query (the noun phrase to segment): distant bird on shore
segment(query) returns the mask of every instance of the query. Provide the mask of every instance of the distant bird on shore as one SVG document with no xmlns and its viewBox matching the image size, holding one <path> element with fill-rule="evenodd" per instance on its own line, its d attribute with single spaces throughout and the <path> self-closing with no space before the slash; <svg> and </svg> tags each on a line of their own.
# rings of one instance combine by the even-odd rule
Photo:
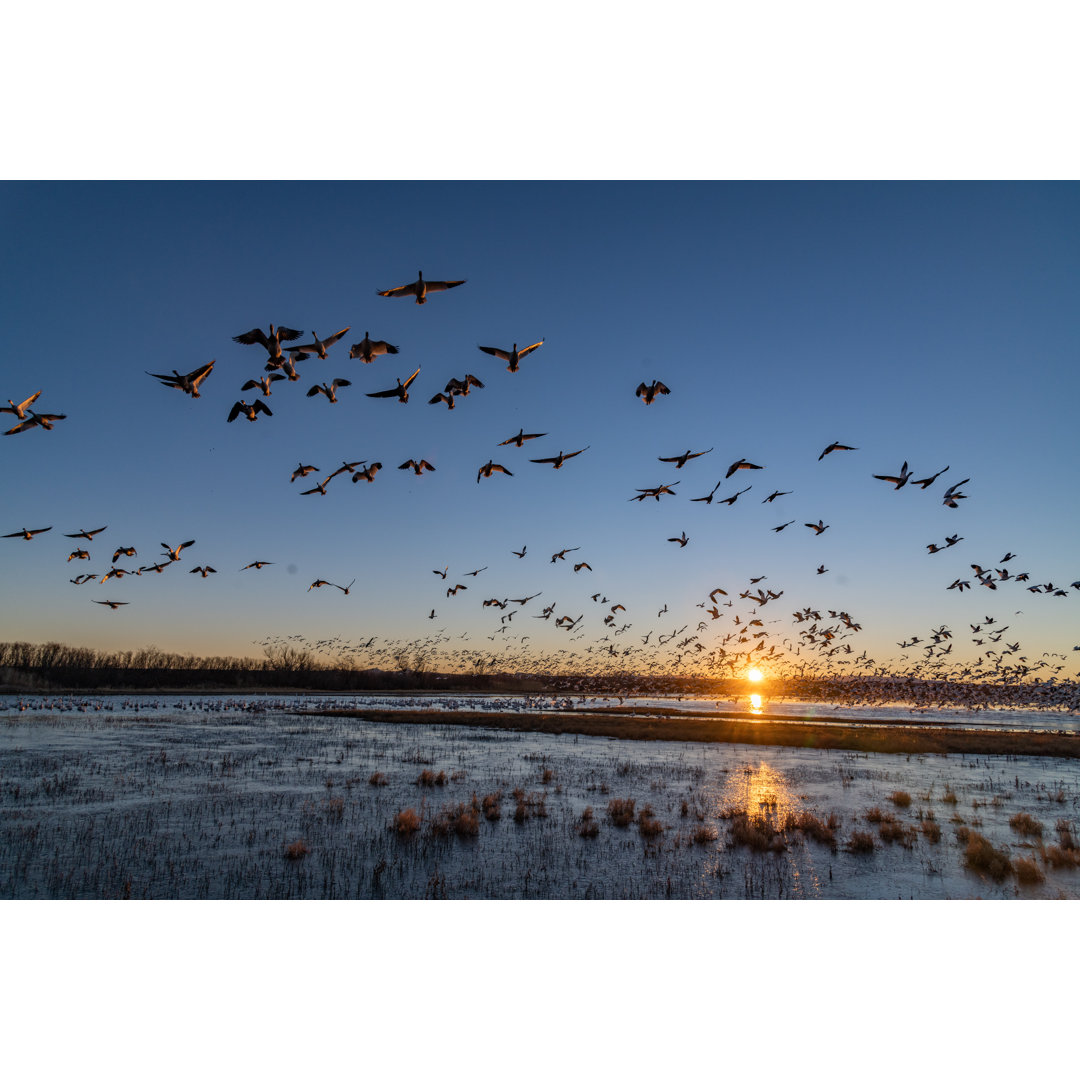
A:
<svg viewBox="0 0 1080 1080">
<path fill-rule="evenodd" d="M 289 347 L 286 351 L 292 354 L 299 354 L 314 355 L 322 359 L 327 359 L 327 350 L 344 336 L 351 327 L 347 327 L 331 335 L 327 339 L 320 340 L 313 330 L 311 331 L 314 341 L 310 343 Z"/>
<path fill-rule="evenodd" d="M 9 534 L 3 534 L 1 538 L 21 538 L 28 541 L 37 535 L 51 530 L 52 526 L 33 530 L 25 529 Z"/>
<path fill-rule="evenodd" d="M 654 401 L 657 394 L 666 395 L 670 394 L 670 390 L 661 381 L 655 380 L 647 386 L 644 382 L 640 383 L 635 392 L 635 396 L 643 398 L 644 404 L 649 405 Z"/>
<path fill-rule="evenodd" d="M 513 475 L 510 471 L 500 464 L 496 464 L 491 459 L 487 464 L 480 467 L 477 477 L 477 484 L 483 476 L 490 478 L 493 472 L 499 472 L 509 476 Z"/>
<path fill-rule="evenodd" d="M 207 364 L 201 366 L 187 374 L 182 375 L 174 368 L 171 375 L 158 374 L 145 372 L 153 377 L 158 379 L 166 386 L 180 389 L 194 398 L 200 397 L 199 387 L 212 371 L 217 361 L 213 360 Z"/>
<path fill-rule="evenodd" d="M 519 361 L 538 348 L 544 343 L 544 339 L 519 350 L 515 341 L 510 352 L 494 347 L 477 346 L 481 351 L 504 361 L 508 362 L 507 370 L 512 373 L 518 372 Z"/>
<path fill-rule="evenodd" d="M 837 442 L 833 442 L 823 450 L 818 459 L 820 461 L 827 455 L 837 450 L 856 450 L 857 448 L 840 444 Z"/>
<path fill-rule="evenodd" d="M 399 377 L 397 380 L 397 387 L 377 392 L 367 393 L 366 396 L 377 398 L 396 398 L 403 404 L 407 403 L 409 398 L 408 389 L 420 371 L 419 366 L 410 377 L 403 383 Z"/>
<path fill-rule="evenodd" d="M 364 339 L 360 342 L 351 345 L 349 355 L 351 359 L 360 359 L 365 363 L 372 363 L 376 356 L 387 354 L 398 354 L 398 347 L 385 341 L 370 339 L 368 332 L 366 330 Z"/>
<path fill-rule="evenodd" d="M 313 385 L 307 392 L 306 397 L 313 397 L 320 393 L 327 397 L 328 401 L 332 404 L 337 402 L 336 390 L 340 387 L 351 386 L 351 381 L 346 379 L 336 378 L 329 384 L 324 383 Z"/>
<path fill-rule="evenodd" d="M 250 345 L 258 344 L 263 346 L 267 351 L 271 360 L 280 361 L 283 357 L 281 342 L 298 340 L 302 335 L 301 331 L 282 326 L 276 327 L 270 323 L 269 334 L 264 333 L 261 329 L 257 327 L 243 334 L 232 337 L 233 341 L 241 344 Z"/>
<path fill-rule="evenodd" d="M 232 423 L 239 415 L 244 415 L 248 420 L 253 422 L 258 419 L 258 413 L 262 412 L 269 416 L 274 415 L 261 399 L 257 399 L 250 405 L 243 400 L 235 402 L 228 415 L 227 422 Z"/>
<path fill-rule="evenodd" d="M 384 291 L 378 291 L 377 295 L 385 297 L 402 298 L 414 295 L 416 304 L 423 304 L 427 302 L 428 293 L 448 290 L 465 283 L 465 279 L 450 281 L 424 281 L 421 271 L 418 271 L 418 281 Z"/>
<path fill-rule="evenodd" d="M 568 453 L 561 450 L 557 456 L 548 458 L 538 459 L 529 459 L 534 463 L 541 463 L 552 464 L 555 469 L 560 469 L 565 461 L 591 448 L 587 446 L 580 450 Z"/>
</svg>

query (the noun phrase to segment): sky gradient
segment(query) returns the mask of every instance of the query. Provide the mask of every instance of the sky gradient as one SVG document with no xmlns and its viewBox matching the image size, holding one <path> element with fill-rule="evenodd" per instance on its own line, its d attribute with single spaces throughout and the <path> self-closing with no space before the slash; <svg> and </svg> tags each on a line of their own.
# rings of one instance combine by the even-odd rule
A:
<svg viewBox="0 0 1080 1080">
<path fill-rule="evenodd" d="M 264 638 L 410 641 L 440 633 L 450 646 L 511 657 L 634 645 L 624 664 L 655 657 L 646 643 L 685 626 L 710 650 L 750 608 L 737 597 L 754 576 L 784 596 L 759 611 L 772 644 L 797 636 L 791 613 L 806 606 L 847 611 L 863 628 L 849 642 L 884 664 L 912 659 L 897 643 L 945 624 L 955 632 L 957 655 L 977 655 L 967 628 L 991 615 L 1031 657 L 1080 644 L 1077 486 L 1077 185 L 1068 183 L 6 183 L 0 187 L 0 291 L 8 333 L 0 400 L 43 392 L 33 408 L 68 416 L 54 428 L 0 438 L 8 480 L 0 533 L 53 526 L 34 540 L 3 539 L 2 638 L 210 654 L 259 655 Z M 326 358 L 299 363 L 300 381 L 274 383 L 269 417 L 225 423 L 243 381 L 263 374 L 266 351 L 231 338 L 274 322 L 323 336 L 351 327 Z M 137 547 L 117 565 L 145 566 L 188 539 L 197 542 L 163 573 L 73 586 L 70 577 L 107 570 L 117 546 Z M 421 306 L 375 293 L 415 280 L 418 268 L 430 279 L 467 279 Z M 1012 580 L 982 589 L 970 564 L 1008 569 L 1067 590 L 1067 598 L 1034 593 Z M 299 494 L 345 461 L 383 462 L 372 485 L 336 476 L 324 496 Z M 145 374 L 189 371 L 217 360 L 196 401 Z M 515 374 L 477 348 L 543 340 Z M 485 383 L 450 410 L 427 399 L 469 372 Z M 401 348 L 367 366 L 347 353 L 366 331 Z M 927 490 L 872 479 L 908 461 L 915 479 L 950 468 Z M 364 397 L 420 369 L 407 405 Z M 714 621 L 697 606 L 718 585 L 735 604 Z M 305 391 L 334 377 L 351 379 L 334 405 Z M 656 378 L 672 391 L 645 407 L 633 390 Z M 674 496 L 632 502 L 637 489 L 678 481 Z M 409 457 L 431 461 L 438 471 L 418 477 L 396 468 Z M 482 608 L 481 600 L 541 594 L 523 607 Z M 590 447 L 557 470 L 528 460 Z M 942 506 L 944 489 L 968 477 L 958 509 Z M 520 447 L 496 445 L 520 430 L 547 434 Z M 657 458 L 713 449 L 680 469 Z M 476 480 L 490 459 L 515 473 Z M 288 479 L 300 461 L 320 467 L 305 481 Z M 62 534 L 108 526 L 91 544 Z M 934 555 L 926 547 L 956 533 L 964 540 Z M 723 478 L 738 458 L 765 466 Z M 571 634 L 554 626 L 560 614 L 583 619 Z M 817 458 L 835 440 L 858 449 Z M 356 583 L 349 595 L 311 582 Z M 205 580 L 187 571 L 208 563 L 219 571 Z M 713 504 L 692 503 L 720 481 Z M 968 592 L 946 589 L 957 577 L 973 583 Z M 117 612 L 90 600 L 128 600 Z M 93 559 L 64 561 L 79 546 Z M 255 558 L 274 565 L 240 573 Z M 733 506 L 718 502 L 751 485 Z M 551 620 L 530 619 L 555 602 Z"/>
</svg>

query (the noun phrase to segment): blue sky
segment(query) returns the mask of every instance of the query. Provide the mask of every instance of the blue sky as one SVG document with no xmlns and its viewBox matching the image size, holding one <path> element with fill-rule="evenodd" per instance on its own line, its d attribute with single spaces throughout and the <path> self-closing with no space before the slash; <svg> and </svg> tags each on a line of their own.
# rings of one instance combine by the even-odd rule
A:
<svg viewBox="0 0 1080 1080">
<path fill-rule="evenodd" d="M 709 618 L 696 606 L 718 585 L 736 602 L 699 637 L 709 647 L 729 630 L 751 576 L 785 595 L 761 611 L 771 643 L 793 638 L 792 612 L 804 606 L 848 611 L 864 628 L 849 641 L 881 662 L 907 659 L 896 643 L 944 624 L 959 631 L 991 614 L 1031 656 L 1076 645 L 1078 590 L 1065 599 L 1030 593 L 1015 581 L 980 589 L 970 563 L 1030 572 L 1029 584 L 1077 581 L 1076 331 L 1078 188 L 1072 183 L 146 183 L 7 183 L 0 187 L 0 280 L 8 338 L 0 397 L 20 400 L 42 389 L 36 408 L 68 415 L 52 432 L 34 430 L 0 440 L 9 479 L 0 532 L 53 526 L 35 540 L 4 539 L 3 638 L 256 656 L 265 637 L 416 640 L 438 631 L 458 647 L 520 656 L 639 642 Z M 225 423 L 243 381 L 263 373 L 264 350 L 234 343 L 232 336 L 273 323 L 323 335 L 351 327 L 326 359 L 301 363 L 299 383 L 275 383 L 269 419 Z M 105 572 L 118 545 L 137 547 L 136 567 L 189 538 L 197 541 L 166 573 L 72 586 L 77 572 Z M 320 466 L 311 481 L 360 458 L 385 466 L 371 485 L 335 478 L 323 498 L 288 480 L 299 461 Z M 421 305 L 375 293 L 414 280 L 418 269 L 429 278 L 467 281 Z M 216 359 L 198 401 L 162 386 L 144 372 L 189 371 Z M 486 383 L 450 411 L 427 399 L 468 371 Z M 906 459 L 917 479 L 950 466 L 931 488 L 894 490 L 872 474 L 897 472 Z M 515 374 L 476 347 L 540 341 Z M 401 348 L 367 366 L 347 354 L 366 331 Z M 406 405 L 364 397 L 421 368 Z M 480 601 L 537 594 L 499 634 L 501 612 Z M 554 601 L 558 615 L 584 616 L 576 636 L 532 616 Z M 351 379 L 335 406 L 305 390 L 336 377 Z M 637 489 L 679 480 L 676 497 L 631 502 Z M 656 378 L 672 391 L 646 408 L 633 391 Z M 558 470 L 528 460 L 590 447 Z M 548 434 L 519 448 L 496 445 L 522 428 Z M 942 506 L 943 489 L 969 477 L 957 510 Z M 418 477 L 395 466 L 423 455 L 438 471 Z M 476 481 L 478 467 L 492 458 L 515 474 Z M 723 479 L 728 466 L 742 457 L 766 468 Z M 656 459 L 713 448 L 681 469 Z M 307 588 L 317 578 L 354 586 L 350 594 Z M 963 542 L 931 556 L 925 546 L 958 532 Z M 108 525 L 91 545 L 61 534 Z M 130 602 L 115 613 L 90 601 L 107 597 Z M 833 440 L 859 448 L 816 459 Z M 612 629 L 601 621 L 615 602 L 626 606 Z M 690 502 L 721 481 L 713 505 Z M 205 580 L 186 571 L 207 563 L 219 572 Z M 969 593 L 945 589 L 957 577 L 973 581 Z M 577 547 L 567 562 L 550 563 L 554 551 Z M 816 536 L 803 523 L 821 519 L 831 528 Z M 717 502 L 752 484 L 732 507 Z M 80 545 L 93 559 L 64 561 Z M 255 558 L 273 566 L 237 572 Z M 974 652 L 959 632 L 955 652 Z M 624 636 L 596 645 L 628 622 Z"/>
</svg>

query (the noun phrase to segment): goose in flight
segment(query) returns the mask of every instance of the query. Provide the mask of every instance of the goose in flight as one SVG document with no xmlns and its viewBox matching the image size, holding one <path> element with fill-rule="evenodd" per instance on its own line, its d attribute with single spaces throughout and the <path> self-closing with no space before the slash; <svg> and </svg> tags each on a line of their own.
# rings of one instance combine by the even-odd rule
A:
<svg viewBox="0 0 1080 1080">
<path fill-rule="evenodd" d="M 239 569 L 242 571 L 250 568 L 254 568 L 258 570 L 267 565 L 272 565 L 272 562 L 256 560 Z"/>
<path fill-rule="evenodd" d="M 448 565 L 441 570 L 436 569 L 431 572 L 439 576 L 445 581 L 447 575 L 448 569 Z"/>
<path fill-rule="evenodd" d="M 555 457 L 540 459 L 529 459 L 534 463 L 543 463 L 552 464 L 555 469 L 560 469 L 565 461 L 581 453 L 591 447 L 587 446 L 580 450 L 569 453 L 566 453 L 560 450 L 559 454 Z"/>
<path fill-rule="evenodd" d="M 729 467 L 725 475 L 725 479 L 730 478 L 737 471 L 741 469 L 746 469 L 755 470 L 765 468 L 762 466 L 753 464 L 744 459 L 740 459 L 732 463 Z"/>
<path fill-rule="evenodd" d="M 668 538 L 668 542 L 675 542 L 684 548 L 688 542 L 688 538 L 683 529 L 681 536 Z"/>
<path fill-rule="evenodd" d="M 837 442 L 833 442 L 823 450 L 818 459 L 820 461 L 827 455 L 838 450 L 847 450 L 849 451 L 859 449 L 854 447 L 843 445 Z"/>
<path fill-rule="evenodd" d="M 957 500 L 968 497 L 957 490 L 964 484 L 970 481 L 970 477 L 965 480 L 953 485 L 944 493 L 943 500 L 944 505 L 954 509 L 959 507 Z"/>
<path fill-rule="evenodd" d="M 19 531 L 9 534 L 3 534 L 2 538 L 22 538 L 28 541 L 38 534 L 51 530 L 52 526 L 40 529 L 30 530 L 25 528 Z"/>
<path fill-rule="evenodd" d="M 134 557 L 137 553 L 135 547 L 119 547 L 115 551 L 111 561 L 114 565 L 120 556 Z"/>
<path fill-rule="evenodd" d="M 149 566 L 141 567 L 138 569 L 137 574 L 140 575 L 145 572 L 155 572 L 159 574 L 170 565 L 170 561 L 166 560 L 165 562 L 158 564 L 153 564 Z"/>
<path fill-rule="evenodd" d="M 510 471 L 503 466 L 495 463 L 491 459 L 487 464 L 480 467 L 477 477 L 477 484 L 483 476 L 490 478 L 494 472 L 499 472 L 509 476 L 514 475 Z"/>
<path fill-rule="evenodd" d="M 440 392 L 434 396 L 429 400 L 428 404 L 437 404 L 441 402 L 446 404 L 449 409 L 455 408 L 454 394 L 445 392 Z"/>
<path fill-rule="evenodd" d="M 366 396 L 377 398 L 396 398 L 403 404 L 408 403 L 408 389 L 420 371 L 420 366 L 414 372 L 403 384 L 400 378 L 397 378 L 397 387 L 377 392 L 367 393 Z"/>
<path fill-rule="evenodd" d="M 314 331 L 311 332 L 314 340 L 312 343 L 289 347 L 286 351 L 292 354 L 316 355 L 321 359 L 327 359 L 327 350 L 347 333 L 350 327 L 345 328 L 331 335 L 327 339 L 320 340 Z"/>
<path fill-rule="evenodd" d="M 476 577 L 480 573 L 489 567 L 485 566 L 473 571 L 466 572 L 464 576 L 472 576 Z"/>
<path fill-rule="evenodd" d="M 371 340 L 366 330 L 364 339 L 360 342 L 351 345 L 349 355 L 351 359 L 360 359 L 365 363 L 372 363 L 375 357 L 386 354 L 396 355 L 399 351 L 398 347 L 384 341 L 377 341 Z"/>
<path fill-rule="evenodd" d="M 93 540 L 94 536 L 104 531 L 108 526 L 93 530 L 82 530 L 76 533 L 70 534 L 64 534 L 65 537 L 72 538 L 83 538 L 89 541 Z"/>
<path fill-rule="evenodd" d="M 498 446 L 514 445 L 519 448 L 522 446 L 524 441 L 542 437 L 548 433 L 524 433 L 523 429 L 519 429 L 519 433 L 499 443 Z"/>
<path fill-rule="evenodd" d="M 455 378 L 451 378 L 444 388 L 444 392 L 457 396 L 468 396 L 470 392 L 471 387 L 484 388 L 484 384 L 475 376 L 470 373 L 462 380 Z"/>
<path fill-rule="evenodd" d="M 300 493 L 303 495 L 308 495 L 316 493 L 325 496 L 326 492 L 326 487 L 331 477 L 327 477 L 316 484 L 313 488 L 305 490 Z"/>
<path fill-rule="evenodd" d="M 299 356 L 294 358 L 290 356 L 284 359 L 280 362 L 270 361 L 266 364 L 265 371 L 271 371 L 280 370 L 289 381 L 298 381 L 300 377 L 295 367 L 295 360 L 304 358 Z"/>
<path fill-rule="evenodd" d="M 518 372 L 519 361 L 539 347 L 544 343 L 544 338 L 539 341 L 519 350 L 515 341 L 510 352 L 493 347 L 477 346 L 481 351 L 497 358 L 508 362 L 507 370 L 512 373 Z"/>
<path fill-rule="evenodd" d="M 174 368 L 172 375 L 158 374 L 145 372 L 153 377 L 158 379 L 166 386 L 180 389 L 194 398 L 200 397 L 199 387 L 212 371 L 216 361 L 212 360 L 211 362 L 202 366 L 187 374 L 182 375 Z"/>
<path fill-rule="evenodd" d="M 364 479 L 369 483 L 373 482 L 376 474 L 382 467 L 382 462 L 374 462 L 365 469 L 354 473 L 352 477 L 352 482 L 357 483 L 360 479 Z"/>
<path fill-rule="evenodd" d="M 589 563 L 585 561 L 583 561 L 574 565 L 574 571 L 575 573 L 579 572 L 583 569 L 587 570 L 591 572 L 593 569 Z"/>
<path fill-rule="evenodd" d="M 180 544 L 175 548 L 171 548 L 166 542 L 161 542 L 161 546 L 168 551 L 169 561 L 179 561 L 180 557 L 180 552 L 184 549 L 193 545 L 196 541 L 192 540 Z"/>
<path fill-rule="evenodd" d="M 675 463 L 677 469 L 681 469 L 688 461 L 711 452 L 713 448 L 708 449 L 710 450 L 699 452 L 692 452 L 688 450 L 683 454 L 671 457 L 659 457 L 658 461 L 669 463 Z M 695 502 L 701 500 L 691 500 Z"/>
<path fill-rule="evenodd" d="M 209 573 L 216 573 L 216 569 L 208 565 L 206 566 L 199 566 L 195 567 L 188 572 L 192 574 L 198 573 L 205 579 Z"/>
<path fill-rule="evenodd" d="M 259 344 L 266 348 L 271 360 L 279 361 L 283 359 L 283 354 L 281 342 L 298 340 L 302 335 L 301 331 L 282 326 L 276 327 L 271 323 L 269 336 L 257 327 L 243 334 L 233 337 L 234 342 L 247 345 Z"/>
<path fill-rule="evenodd" d="M 711 504 L 714 496 L 723 480 L 717 482 L 717 483 L 712 490 L 707 496 L 695 498 L 689 501 L 702 501 Z"/>
<path fill-rule="evenodd" d="M 568 549 L 562 549 L 561 551 L 554 553 L 551 557 L 551 563 L 555 563 L 557 559 L 565 561 L 565 555 L 570 552 L 575 551 L 580 549 L 580 546 Z"/>
<path fill-rule="evenodd" d="M 832 526 L 825 525 L 820 518 L 818 524 L 808 523 L 804 523 L 806 527 L 810 528 L 815 531 L 815 535 L 821 535 L 825 530 Z"/>
<path fill-rule="evenodd" d="M 763 500 L 762 499 L 763 504 L 773 502 L 776 498 L 793 492 L 789 491 L 786 492 L 777 490 Z"/>
<path fill-rule="evenodd" d="M 329 386 L 325 383 L 313 385 L 307 392 L 306 396 L 312 397 L 320 393 L 324 394 L 331 404 L 337 403 L 336 391 L 338 387 L 342 387 L 351 385 L 351 381 L 339 378 L 335 378 Z"/>
<path fill-rule="evenodd" d="M 99 604 L 110 606 L 110 609 L 115 610 L 120 606 L 125 606 L 130 602 L 125 602 L 109 600 L 93 600 L 92 602 Z"/>
<path fill-rule="evenodd" d="M 648 387 L 644 382 L 640 383 L 635 392 L 635 396 L 643 398 L 644 404 L 649 405 L 654 401 L 657 394 L 668 395 L 671 391 L 661 382 L 655 379 Z"/>
<path fill-rule="evenodd" d="M 314 471 L 318 471 L 318 467 L 311 465 L 305 465 L 301 462 L 291 476 L 290 482 L 294 482 L 298 478 L 304 478 L 310 473 Z"/>
<path fill-rule="evenodd" d="M 913 484 L 921 486 L 924 490 L 928 487 L 941 475 L 950 468 L 947 465 L 946 467 L 927 478 L 911 481 Z"/>
<path fill-rule="evenodd" d="M 872 478 L 894 483 L 894 490 L 898 490 L 904 486 L 908 481 L 912 474 L 908 468 L 908 464 L 905 460 L 899 476 L 883 475 L 874 474 Z"/>
<path fill-rule="evenodd" d="M 333 472 L 326 478 L 326 482 L 332 479 L 339 474 L 346 473 L 354 474 L 358 467 L 366 463 L 366 459 L 354 462 L 342 462 L 341 466 Z"/>
<path fill-rule="evenodd" d="M 320 579 L 315 582 L 309 587 L 308 592 L 312 589 L 321 587 L 327 585 L 339 589 L 345 595 L 349 595 L 352 586 L 355 582 L 355 578 L 346 586 L 341 586 L 335 583 Z"/>
<path fill-rule="evenodd" d="M 448 587 L 446 593 L 446 597 L 455 596 L 459 590 L 467 590 L 467 586 L 459 582 L 452 587 Z"/>
<path fill-rule="evenodd" d="M 729 498 L 723 500 L 719 500 L 719 504 L 733 505 L 740 495 L 748 491 L 753 487 L 750 484 L 748 487 L 737 492 Z"/>
<path fill-rule="evenodd" d="M 257 399 L 250 405 L 242 400 L 235 402 L 228 415 L 227 422 L 233 422 L 238 416 L 243 415 L 251 422 L 257 421 L 260 411 L 268 416 L 274 415 L 261 399 Z"/>
<path fill-rule="evenodd" d="M 0 407 L 0 413 L 12 413 L 18 420 L 23 420 L 27 418 L 27 409 L 40 395 L 43 391 L 39 390 L 29 397 L 17 405 L 12 399 L 8 399 L 9 407 Z"/>
<path fill-rule="evenodd" d="M 100 580 L 101 585 L 113 577 L 121 579 L 125 576 L 133 573 L 137 576 L 141 576 L 141 571 L 132 571 L 117 567 L 112 567 Z"/>
<path fill-rule="evenodd" d="M 72 584 L 80 585 L 96 578 L 97 574 L 82 574 L 73 579 L 68 579 Z"/>
<path fill-rule="evenodd" d="M 13 435 L 38 426 L 46 430 L 52 430 L 56 421 L 67 419 L 65 414 L 39 414 L 31 411 L 29 417 L 2 434 L 7 435 Z"/>
<path fill-rule="evenodd" d="M 427 302 L 427 294 L 431 292 L 445 291 L 465 283 L 465 279 L 450 281 L 424 281 L 421 271 L 418 271 L 418 281 L 409 284 L 383 291 L 378 291 L 377 296 L 401 298 L 414 295 L 416 304 L 423 304 Z"/>
<path fill-rule="evenodd" d="M 273 372 L 264 376 L 260 379 L 250 379 L 241 386 L 242 392 L 254 389 L 260 389 L 264 396 L 270 396 L 271 392 L 270 387 L 272 382 L 285 380 L 286 376 L 277 372 Z"/>
<path fill-rule="evenodd" d="M 663 484 L 653 488 L 639 489 L 635 489 L 640 493 L 627 501 L 642 501 L 648 497 L 654 497 L 658 503 L 662 494 L 677 494 L 671 489 L 681 481 L 676 481 L 671 484 Z"/>
<path fill-rule="evenodd" d="M 77 559 L 81 560 L 90 558 L 90 555 L 88 551 L 83 549 L 77 549 L 77 550 L 68 555 L 67 561 L 71 561 L 73 559 Z"/>
<path fill-rule="evenodd" d="M 425 459 L 421 459 L 418 463 L 411 458 L 397 467 L 401 470 L 413 469 L 415 475 L 420 476 L 425 469 L 429 471 L 436 471 L 434 466 Z"/>
<path fill-rule="evenodd" d="M 512 550 L 512 554 L 513 554 L 519 558 L 525 557 L 527 549 L 527 545 L 523 545 L 523 547 L 521 551 Z"/>
</svg>

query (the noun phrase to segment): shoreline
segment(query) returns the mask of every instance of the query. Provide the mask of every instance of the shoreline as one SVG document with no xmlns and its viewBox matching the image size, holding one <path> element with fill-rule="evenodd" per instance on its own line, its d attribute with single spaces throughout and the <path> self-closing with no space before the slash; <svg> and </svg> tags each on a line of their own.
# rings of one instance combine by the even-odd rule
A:
<svg viewBox="0 0 1080 1080">
<path fill-rule="evenodd" d="M 856 726 L 842 722 L 817 723 L 796 718 L 780 720 L 752 717 L 745 713 L 717 713 L 707 717 L 663 717 L 594 710 L 586 714 L 574 713 L 443 712 L 435 710 L 324 709 L 299 712 L 295 715 L 348 717 L 369 722 L 497 728 L 503 730 L 561 735 L 567 734 L 636 741 L 670 741 L 801 747 L 807 749 L 843 750 L 866 753 L 1019 756 L 1080 758 L 1080 737 L 1066 733 L 993 730 L 967 731 L 944 727 L 901 726 L 863 721 Z"/>
</svg>

